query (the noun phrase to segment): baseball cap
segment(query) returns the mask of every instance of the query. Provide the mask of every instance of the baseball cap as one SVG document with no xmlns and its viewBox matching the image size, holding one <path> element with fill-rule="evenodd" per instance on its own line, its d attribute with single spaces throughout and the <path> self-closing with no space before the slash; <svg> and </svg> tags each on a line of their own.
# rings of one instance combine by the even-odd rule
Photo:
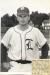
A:
<svg viewBox="0 0 50 75">
<path fill-rule="evenodd" d="M 17 9 L 17 13 L 18 17 L 20 15 L 29 15 L 29 9 L 26 7 L 21 7 Z"/>
</svg>

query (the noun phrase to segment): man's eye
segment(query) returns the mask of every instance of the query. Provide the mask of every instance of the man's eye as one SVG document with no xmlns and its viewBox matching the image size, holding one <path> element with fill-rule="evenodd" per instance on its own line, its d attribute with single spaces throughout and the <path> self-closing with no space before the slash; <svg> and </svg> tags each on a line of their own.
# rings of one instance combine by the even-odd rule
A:
<svg viewBox="0 0 50 75">
<path fill-rule="evenodd" d="M 25 15 L 24 17 L 26 17 Z"/>
<path fill-rule="evenodd" d="M 23 16 L 18 16 L 21 17 Z"/>
</svg>

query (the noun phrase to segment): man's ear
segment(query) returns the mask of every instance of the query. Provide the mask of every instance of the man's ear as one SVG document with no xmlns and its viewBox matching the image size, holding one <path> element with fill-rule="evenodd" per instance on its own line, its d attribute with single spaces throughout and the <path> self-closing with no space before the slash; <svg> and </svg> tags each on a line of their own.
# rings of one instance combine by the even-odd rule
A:
<svg viewBox="0 0 50 75">
<path fill-rule="evenodd" d="M 30 19 L 30 15 L 28 18 L 28 22 Z"/>
<path fill-rule="evenodd" d="M 19 17 L 17 15 L 17 21 L 19 21 Z"/>
</svg>

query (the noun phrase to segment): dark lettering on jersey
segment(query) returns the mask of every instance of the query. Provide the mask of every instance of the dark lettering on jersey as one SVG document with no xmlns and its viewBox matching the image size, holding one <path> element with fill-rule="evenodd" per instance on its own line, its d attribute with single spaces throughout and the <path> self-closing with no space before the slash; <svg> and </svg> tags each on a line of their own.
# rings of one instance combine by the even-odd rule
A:
<svg viewBox="0 0 50 75">
<path fill-rule="evenodd" d="M 26 44 L 27 50 L 30 50 L 28 49 L 33 50 L 32 45 L 33 40 L 31 39 L 26 39 Z"/>
</svg>

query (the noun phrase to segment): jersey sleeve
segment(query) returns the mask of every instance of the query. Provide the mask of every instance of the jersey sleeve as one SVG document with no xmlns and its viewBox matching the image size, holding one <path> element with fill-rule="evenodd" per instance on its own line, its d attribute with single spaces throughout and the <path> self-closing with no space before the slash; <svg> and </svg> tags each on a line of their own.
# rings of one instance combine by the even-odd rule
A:
<svg viewBox="0 0 50 75">
<path fill-rule="evenodd" d="M 12 28 L 10 28 L 5 34 L 2 39 L 1 42 L 2 44 L 3 42 L 4 46 L 8 47 L 9 42 L 11 37 L 12 32 Z"/>
<path fill-rule="evenodd" d="M 40 47 L 44 46 L 44 45 L 47 41 L 42 32 L 38 29 L 37 30 L 36 36 L 37 40 L 37 41 Z"/>
</svg>

